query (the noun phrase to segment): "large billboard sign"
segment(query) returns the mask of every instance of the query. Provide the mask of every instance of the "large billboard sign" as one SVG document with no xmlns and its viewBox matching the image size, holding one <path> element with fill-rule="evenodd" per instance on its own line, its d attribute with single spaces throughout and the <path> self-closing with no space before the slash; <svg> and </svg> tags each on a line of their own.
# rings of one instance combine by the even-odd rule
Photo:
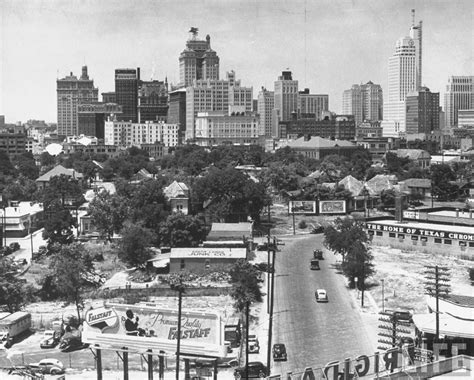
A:
<svg viewBox="0 0 474 380">
<path fill-rule="evenodd" d="M 397 233 L 416 235 L 424 237 L 444 238 L 451 239 L 459 240 L 474 241 L 474 233 L 466 233 L 462 231 L 450 231 L 442 230 L 442 225 L 439 226 L 439 230 L 425 228 L 421 228 L 409 226 L 397 225 L 390 225 L 374 223 L 366 223 L 366 227 L 368 230 L 379 231 L 383 231 Z"/>
<path fill-rule="evenodd" d="M 346 212 L 346 201 L 344 200 L 333 200 L 329 201 L 319 201 L 319 213 L 322 214 L 345 214 Z"/>
<path fill-rule="evenodd" d="M 152 350 L 169 352 L 173 354 L 176 350 L 178 334 L 178 310 L 171 310 L 139 304 L 134 305 L 116 304 L 106 304 L 102 307 L 88 310 L 85 315 L 83 338 L 84 342 L 101 346 L 133 348 L 141 351 Z M 220 315 L 213 313 L 205 313 L 189 311 L 183 311 L 181 315 L 181 332 L 180 349 L 181 353 L 198 354 L 219 357 L 225 356 L 225 347 L 222 340 Z"/>
<path fill-rule="evenodd" d="M 314 201 L 289 201 L 288 208 L 290 214 L 315 214 L 316 212 L 316 202 Z"/>
</svg>

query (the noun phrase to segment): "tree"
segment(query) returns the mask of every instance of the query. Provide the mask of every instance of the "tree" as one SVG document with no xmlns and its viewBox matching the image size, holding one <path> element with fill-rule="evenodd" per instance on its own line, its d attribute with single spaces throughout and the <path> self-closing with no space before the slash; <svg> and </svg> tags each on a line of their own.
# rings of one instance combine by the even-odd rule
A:
<svg viewBox="0 0 474 380">
<path fill-rule="evenodd" d="M 10 159 L 9 155 L 5 152 L 6 151 L 0 150 L 0 174 L 2 174 L 6 176 L 15 174 L 15 169 L 10 160 Z"/>
<path fill-rule="evenodd" d="M 148 259 L 150 259 L 151 255 L 149 248 L 152 246 L 152 242 L 157 239 L 152 230 L 146 228 L 139 224 L 126 223 L 121 232 L 122 238 L 120 245 L 119 256 L 120 259 L 132 266 L 139 266 L 145 264 Z"/>
<path fill-rule="evenodd" d="M 457 195 L 457 187 L 449 181 L 456 181 L 456 175 L 450 165 L 446 164 L 441 164 L 439 165 L 433 165 L 430 170 L 431 170 L 432 193 L 434 197 L 441 201 L 445 201 L 455 199 Z"/>
<path fill-rule="evenodd" d="M 77 226 L 77 221 L 71 214 L 69 210 L 63 207 L 59 204 L 53 204 L 45 211 L 44 230 L 42 236 L 44 240 L 48 240 L 48 249 L 53 243 L 64 244 L 70 244 L 74 241 L 74 237 L 72 228 Z"/>
<path fill-rule="evenodd" d="M 368 246 L 369 240 L 362 223 L 348 218 L 337 218 L 333 225 L 329 225 L 325 230 L 324 234 L 325 238 L 324 243 L 327 248 L 332 250 L 336 253 L 341 254 L 343 258 L 342 269 L 343 273 L 349 280 L 349 285 L 352 289 L 355 283 L 355 279 L 359 278 L 359 287 L 363 289 L 365 279 L 374 273 L 374 269 L 372 263 L 373 257 Z"/>
<path fill-rule="evenodd" d="M 351 156 L 347 164 L 349 169 L 349 174 L 359 180 L 362 180 L 366 178 L 367 172 L 371 166 L 372 162 L 371 156 L 369 150 L 362 149 L 354 152 Z"/>
<path fill-rule="evenodd" d="M 82 188 L 78 180 L 66 175 L 62 174 L 59 176 L 55 176 L 51 178 L 47 186 L 39 193 L 39 197 L 43 203 L 46 211 L 53 204 L 60 204 L 63 208 L 67 205 L 72 206 L 77 206 L 83 203 L 84 201 Z"/>
<path fill-rule="evenodd" d="M 162 222 L 160 225 L 159 231 L 160 241 L 162 245 L 173 247 L 195 247 L 204 240 L 207 234 L 204 221 L 200 218 L 196 216 L 190 216 L 179 213 L 177 214 L 173 214 L 167 217 L 166 221 Z"/>
<path fill-rule="evenodd" d="M 37 191 L 36 182 L 23 176 L 20 176 L 19 178 L 7 184 L 3 191 L 3 195 L 4 199 L 8 200 L 27 201 L 34 199 Z"/>
<path fill-rule="evenodd" d="M 118 233 L 122 229 L 124 221 L 127 219 L 128 211 L 127 199 L 117 194 L 111 194 L 106 191 L 102 191 L 95 196 L 93 200 L 89 203 L 88 212 L 91 217 L 93 225 L 95 226 L 101 235 L 110 241 L 114 233 Z"/>
<path fill-rule="evenodd" d="M 259 175 L 259 179 L 263 181 L 266 186 L 270 186 L 276 190 L 279 194 L 283 191 L 292 191 L 298 189 L 298 180 L 299 178 L 294 170 L 295 168 L 289 165 L 282 165 L 278 163 L 272 163 L 268 165 L 268 167 L 263 169 Z"/>
<path fill-rule="evenodd" d="M 411 161 L 408 157 L 400 157 L 395 153 L 391 152 L 387 152 L 384 158 L 386 162 L 386 167 L 390 174 L 395 174 L 399 175 L 403 173 L 404 171 L 408 170 L 409 165 Z"/>
<path fill-rule="evenodd" d="M 81 320 L 81 311 L 83 308 L 83 294 L 87 284 L 84 278 L 84 274 L 90 272 L 93 268 L 92 260 L 85 250 L 83 245 L 79 243 L 75 243 L 67 246 L 62 246 L 52 254 L 49 268 L 53 277 L 55 285 L 60 297 L 68 302 L 75 304 L 79 321 Z"/>
<path fill-rule="evenodd" d="M 35 160 L 31 152 L 26 152 L 14 157 L 13 161 L 18 170 L 21 175 L 31 180 L 35 180 L 39 175 L 39 169 L 36 165 Z"/>
<path fill-rule="evenodd" d="M 20 310 L 25 303 L 26 299 L 25 298 L 24 283 L 25 281 L 18 278 L 17 273 L 18 266 L 13 261 L 11 258 L 5 257 L 0 259 L 0 304 L 5 305 L 10 313 Z"/>
<path fill-rule="evenodd" d="M 382 190 L 381 194 L 380 195 L 381 203 L 381 207 L 384 208 L 391 208 L 395 207 L 395 201 L 397 194 L 395 190 L 391 189 L 386 189 L 388 190 Z"/>
</svg>

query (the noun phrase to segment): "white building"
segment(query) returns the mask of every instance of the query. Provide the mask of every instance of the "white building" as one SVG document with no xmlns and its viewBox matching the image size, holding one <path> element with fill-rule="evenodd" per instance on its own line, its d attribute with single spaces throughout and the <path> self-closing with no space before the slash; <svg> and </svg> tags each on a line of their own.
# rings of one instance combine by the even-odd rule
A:
<svg viewBox="0 0 474 380">
<path fill-rule="evenodd" d="M 342 114 L 347 115 L 354 115 L 356 126 L 358 126 L 365 121 L 380 121 L 383 117 L 383 94 L 381 86 L 370 81 L 365 84 L 358 85 L 354 84 L 351 88 L 343 92 Z"/>
<path fill-rule="evenodd" d="M 445 108 L 444 106 L 446 121 L 446 127 L 451 127 L 458 126 L 458 114 L 459 110 L 470 110 L 474 109 L 474 76 L 452 76 L 448 78 L 448 83 L 446 87 L 445 100 L 444 98 Z"/>
<path fill-rule="evenodd" d="M 105 122 L 104 133 L 104 141 L 105 145 L 114 145 L 130 147 L 131 146 L 138 146 L 142 144 L 152 144 L 156 142 L 160 142 L 167 147 L 173 147 L 178 145 L 178 125 L 161 122 L 156 123 L 148 121 L 144 123 L 135 123 L 119 121 L 109 121 L 111 120 Z"/>
<path fill-rule="evenodd" d="M 277 81 L 274 82 L 274 107 L 279 110 L 279 121 L 287 121 L 291 119 L 291 115 L 293 112 L 297 113 L 298 109 L 298 81 L 292 79 L 292 75 L 291 71 L 283 71 L 281 76 L 279 76 Z"/>
<path fill-rule="evenodd" d="M 260 125 L 261 129 L 260 134 L 265 135 L 267 138 L 272 136 L 272 111 L 274 107 L 274 91 L 268 91 L 263 86 L 261 90 L 258 95 L 257 111 L 259 115 L 260 121 Z"/>
<path fill-rule="evenodd" d="M 310 94 L 308 88 L 303 91 L 299 92 L 298 97 L 298 112 L 300 115 L 307 114 L 314 114 L 317 121 L 318 120 L 322 120 L 322 111 L 328 111 L 329 107 L 329 95 L 325 94 Z"/>
</svg>

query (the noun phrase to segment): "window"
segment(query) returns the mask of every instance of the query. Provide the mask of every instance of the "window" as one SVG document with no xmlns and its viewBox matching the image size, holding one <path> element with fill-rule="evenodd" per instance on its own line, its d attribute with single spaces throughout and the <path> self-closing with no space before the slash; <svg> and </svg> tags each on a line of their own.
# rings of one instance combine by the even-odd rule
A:
<svg viewBox="0 0 474 380">
<path fill-rule="evenodd" d="M 467 245 L 465 241 L 459 241 L 459 246 L 463 247 L 467 247 L 465 246 Z"/>
<path fill-rule="evenodd" d="M 398 234 L 398 238 L 401 239 L 405 239 L 405 235 L 403 234 Z"/>
<path fill-rule="evenodd" d="M 210 269 L 210 261 L 211 260 L 207 259 L 205 261 L 205 269 L 208 270 Z"/>
<path fill-rule="evenodd" d="M 376 231 L 376 236 L 383 236 L 383 232 L 381 231 Z"/>
<path fill-rule="evenodd" d="M 418 236 L 411 236 L 411 240 L 416 241 L 418 240 Z"/>
<path fill-rule="evenodd" d="M 442 243 L 442 239 L 438 238 L 435 238 L 434 241 L 435 243 L 440 244 Z"/>
<path fill-rule="evenodd" d="M 396 236 L 396 234 L 392 232 L 389 232 L 389 237 L 395 238 Z"/>
<path fill-rule="evenodd" d="M 185 269 L 185 260 L 183 259 L 181 259 L 180 264 L 180 269 L 183 270 Z"/>
<path fill-rule="evenodd" d="M 450 239 L 445 239 L 444 241 L 444 245 L 445 244 L 451 245 L 452 244 L 452 240 Z"/>
<path fill-rule="evenodd" d="M 474 247 L 474 242 L 469 242 L 469 247 Z"/>
</svg>

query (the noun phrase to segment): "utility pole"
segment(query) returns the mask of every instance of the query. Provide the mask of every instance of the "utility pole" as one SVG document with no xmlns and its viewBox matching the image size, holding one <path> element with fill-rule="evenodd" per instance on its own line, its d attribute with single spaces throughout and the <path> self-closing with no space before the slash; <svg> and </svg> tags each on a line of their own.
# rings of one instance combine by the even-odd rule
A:
<svg viewBox="0 0 474 380">
<path fill-rule="evenodd" d="M 270 309 L 270 297 L 269 299 L 270 291 L 270 264 L 271 266 L 270 259 L 270 226 L 268 230 L 267 241 L 267 314 L 269 313 Z"/>
<path fill-rule="evenodd" d="M 440 296 L 444 295 L 448 295 L 450 290 L 450 284 L 449 269 L 446 267 L 442 267 L 435 265 L 437 266 L 427 266 L 425 273 L 425 292 L 429 295 L 435 297 L 436 301 L 436 312 L 435 310 L 436 318 L 436 340 L 439 341 L 439 300 Z"/>
<path fill-rule="evenodd" d="M 250 303 L 247 299 L 246 306 L 246 337 L 245 342 L 246 340 L 245 360 L 245 379 L 248 379 L 248 367 L 249 359 L 248 361 L 249 351 L 248 353 L 249 347 L 249 341 L 248 343 L 249 335 L 249 311 Z"/>
<path fill-rule="evenodd" d="M 184 291 L 184 285 L 181 277 L 178 282 L 174 284 L 171 284 L 171 289 L 179 291 L 178 292 L 178 317 L 177 336 L 177 340 L 176 363 L 176 380 L 179 380 L 179 375 L 180 353 L 181 330 L 182 301 L 182 295 Z"/>
<path fill-rule="evenodd" d="M 275 263 L 275 256 L 276 258 L 275 252 L 277 248 L 276 243 L 272 252 L 272 256 L 271 279 L 271 294 L 270 307 L 269 326 L 268 335 L 267 356 L 267 360 L 268 376 L 270 375 L 271 347 L 272 337 L 273 317 L 274 295 L 274 273 L 276 268 Z"/>
</svg>

